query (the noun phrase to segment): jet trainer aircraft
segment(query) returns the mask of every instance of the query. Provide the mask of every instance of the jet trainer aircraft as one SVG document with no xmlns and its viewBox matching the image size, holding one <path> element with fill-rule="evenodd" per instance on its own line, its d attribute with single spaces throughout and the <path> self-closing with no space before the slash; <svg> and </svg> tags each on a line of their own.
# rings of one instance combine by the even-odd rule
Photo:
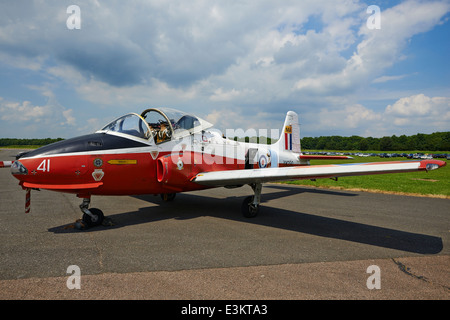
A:
<svg viewBox="0 0 450 320">
<path fill-rule="evenodd" d="M 121 195 L 160 194 L 165 201 L 172 201 L 177 193 L 216 187 L 233 188 L 249 184 L 255 194 L 244 199 L 241 210 L 245 217 L 254 217 L 258 214 L 261 197 L 262 184 L 266 182 L 296 179 L 336 178 L 341 176 L 364 175 L 433 170 L 446 165 L 446 162 L 436 160 L 398 161 L 350 164 L 321 165 L 310 165 L 310 159 L 344 159 L 350 157 L 340 156 L 323 156 L 305 155 L 301 153 L 298 115 L 292 111 L 288 112 L 278 141 L 273 144 L 245 143 L 224 138 L 210 123 L 198 117 L 177 110 L 166 108 L 149 108 L 140 114 L 130 113 L 116 119 L 94 133 L 58 142 L 30 151 L 18 154 L 15 161 L 0 161 L 0 167 L 11 167 L 11 172 L 26 192 L 26 213 L 30 210 L 30 189 L 43 189 L 76 194 L 82 201 L 80 208 L 83 214 L 82 220 L 86 226 L 100 225 L 104 218 L 102 211 L 95 208 L 89 208 L 92 195 Z"/>
</svg>

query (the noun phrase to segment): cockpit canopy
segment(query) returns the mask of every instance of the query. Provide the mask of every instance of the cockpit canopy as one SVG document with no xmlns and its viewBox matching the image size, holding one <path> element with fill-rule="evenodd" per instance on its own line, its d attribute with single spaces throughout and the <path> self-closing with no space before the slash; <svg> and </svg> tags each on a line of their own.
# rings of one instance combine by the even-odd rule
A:
<svg viewBox="0 0 450 320">
<path fill-rule="evenodd" d="M 145 110 L 139 115 L 135 113 L 129 113 L 109 123 L 98 132 L 125 134 L 159 144 L 168 141 L 172 139 L 181 138 L 190 134 L 197 133 L 212 127 L 212 124 L 195 116 L 187 114 L 178 110 L 167 108 L 151 108 Z"/>
<path fill-rule="evenodd" d="M 138 115 L 134 113 L 130 113 L 123 116 L 111 122 L 99 131 L 114 132 L 121 133 L 131 135 L 140 138 L 147 139 L 148 137 L 146 135 L 149 130 L 148 126 L 142 118 Z"/>
</svg>

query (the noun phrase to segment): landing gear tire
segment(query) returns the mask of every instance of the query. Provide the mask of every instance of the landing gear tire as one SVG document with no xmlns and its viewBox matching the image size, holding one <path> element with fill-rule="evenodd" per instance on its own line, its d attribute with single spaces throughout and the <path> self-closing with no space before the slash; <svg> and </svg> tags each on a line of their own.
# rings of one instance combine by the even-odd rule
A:
<svg viewBox="0 0 450 320">
<path fill-rule="evenodd" d="M 92 227 L 97 226 L 102 224 L 104 218 L 104 214 L 103 213 L 100 209 L 94 208 L 89 209 L 89 210 L 93 216 L 93 217 L 89 215 L 86 213 L 84 213 L 82 217 L 82 221 L 86 224 L 87 227 Z"/>
<path fill-rule="evenodd" d="M 161 194 L 161 197 L 164 202 L 169 202 L 174 200 L 176 196 L 176 193 L 170 193 L 166 194 Z"/>
<path fill-rule="evenodd" d="M 259 205 L 255 205 L 253 202 L 254 198 L 254 196 L 249 196 L 245 198 L 242 204 L 241 210 L 244 217 L 248 218 L 252 218 L 257 216 L 259 211 Z"/>
</svg>

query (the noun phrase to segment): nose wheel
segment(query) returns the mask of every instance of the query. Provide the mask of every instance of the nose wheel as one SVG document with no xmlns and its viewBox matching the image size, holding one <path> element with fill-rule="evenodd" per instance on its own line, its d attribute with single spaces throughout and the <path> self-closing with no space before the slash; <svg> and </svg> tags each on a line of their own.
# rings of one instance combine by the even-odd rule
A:
<svg viewBox="0 0 450 320">
<path fill-rule="evenodd" d="M 84 198 L 82 203 L 80 206 L 81 211 L 83 212 L 82 221 L 85 225 L 87 227 L 91 227 L 101 225 L 104 219 L 104 215 L 102 211 L 100 209 L 94 208 L 89 209 L 90 199 L 91 198 Z"/>
</svg>

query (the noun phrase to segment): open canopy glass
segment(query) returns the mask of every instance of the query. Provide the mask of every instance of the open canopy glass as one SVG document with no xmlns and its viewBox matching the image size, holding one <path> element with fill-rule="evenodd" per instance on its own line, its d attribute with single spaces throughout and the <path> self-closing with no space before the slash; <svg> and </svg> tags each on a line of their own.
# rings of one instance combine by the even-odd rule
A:
<svg viewBox="0 0 450 320">
<path fill-rule="evenodd" d="M 131 113 L 118 118 L 108 124 L 99 131 L 104 132 L 114 132 L 129 135 L 143 139 L 153 139 L 155 143 L 159 144 L 174 138 L 180 138 L 184 136 L 202 131 L 213 126 L 209 122 L 192 115 L 185 113 L 181 111 L 169 108 L 152 108 L 144 110 L 140 115 L 135 113 Z"/>
</svg>

